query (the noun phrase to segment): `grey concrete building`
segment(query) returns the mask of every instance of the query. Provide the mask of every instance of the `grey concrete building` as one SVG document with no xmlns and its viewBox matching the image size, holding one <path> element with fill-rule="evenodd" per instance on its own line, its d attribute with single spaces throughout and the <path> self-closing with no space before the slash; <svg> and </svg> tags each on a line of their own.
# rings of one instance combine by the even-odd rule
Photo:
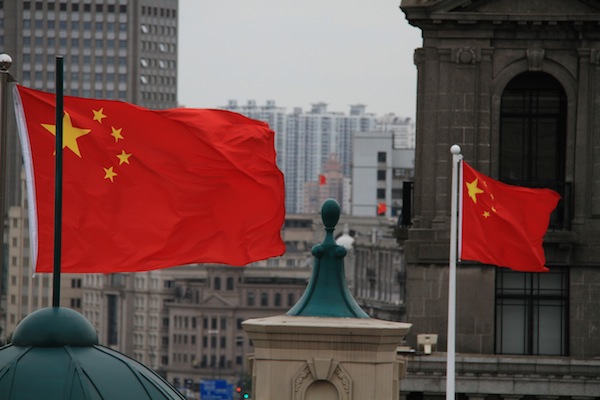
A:
<svg viewBox="0 0 600 400">
<path fill-rule="evenodd" d="M 0 2 L 0 52 L 9 54 L 14 60 L 9 72 L 22 85 L 44 91 L 55 92 L 55 60 L 58 55 L 64 58 L 64 95 L 121 100 L 155 109 L 177 107 L 177 44 L 178 0 L 24 0 Z M 25 196 L 21 188 L 21 153 L 13 113 L 9 112 L 7 145 L 6 196 L 9 221 L 8 266 L 4 264 L 0 274 L 1 288 L 0 299 L 5 300 L 6 311 L 0 311 L 0 329 L 6 324 L 5 332 L 0 337 L 10 334 L 16 323 L 31 311 L 48 304 L 51 290 L 47 277 L 42 276 L 32 279 Z M 68 283 L 66 287 L 71 294 L 62 305 L 81 309 L 81 285 L 72 288 Z M 23 300 L 29 293 L 36 293 L 35 297 Z"/>
<path fill-rule="evenodd" d="M 414 174 L 414 148 L 406 148 L 401 146 L 402 141 L 397 139 L 396 132 L 392 130 L 388 131 L 375 131 L 359 132 L 354 135 L 354 147 L 352 169 L 352 206 L 351 214 L 355 216 L 369 216 L 384 215 L 390 217 L 397 217 L 401 214 L 403 198 L 403 186 L 404 182 L 412 181 Z"/>
<path fill-rule="evenodd" d="M 600 345 L 596 335 L 600 320 L 597 295 L 600 282 L 599 212 L 598 157 L 599 130 L 597 122 L 600 67 L 600 1 L 420 0 L 402 0 L 401 7 L 409 22 L 423 32 L 423 46 L 415 51 L 415 63 L 418 69 L 414 203 L 414 217 L 404 245 L 406 257 L 406 320 L 414 324 L 408 341 L 416 349 L 418 333 L 438 334 L 438 352 L 446 350 L 450 207 L 451 145 L 460 144 L 466 161 L 479 171 L 506 183 L 556 189 L 562 197 L 544 241 L 549 273 L 523 273 L 472 263 L 459 265 L 457 277 L 457 392 L 462 399 L 537 399 L 548 398 L 597 399 L 600 393 L 598 384 Z M 405 396 L 412 399 L 443 397 L 446 365 L 437 357 L 415 356 L 409 364 L 409 377 L 402 383 Z"/>
</svg>

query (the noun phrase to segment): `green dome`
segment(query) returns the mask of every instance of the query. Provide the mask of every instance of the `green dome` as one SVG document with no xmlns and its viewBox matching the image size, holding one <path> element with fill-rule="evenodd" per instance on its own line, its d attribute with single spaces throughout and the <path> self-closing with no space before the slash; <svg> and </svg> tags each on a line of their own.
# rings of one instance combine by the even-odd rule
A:
<svg viewBox="0 0 600 400">
<path fill-rule="evenodd" d="M 13 335 L 13 343 L 0 348 L 0 399 L 20 400 L 39 399 L 53 400 L 122 399 L 185 399 L 182 395 L 155 372 L 136 361 L 118 352 L 99 345 L 97 335 L 91 323 L 80 314 L 67 308 L 55 307 L 38 310 L 26 317 L 18 326 Z"/>
</svg>

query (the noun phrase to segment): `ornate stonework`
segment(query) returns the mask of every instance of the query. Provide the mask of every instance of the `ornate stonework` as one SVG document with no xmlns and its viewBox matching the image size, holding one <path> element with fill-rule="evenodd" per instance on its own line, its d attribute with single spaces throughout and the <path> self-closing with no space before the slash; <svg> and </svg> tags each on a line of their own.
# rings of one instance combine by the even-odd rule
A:
<svg viewBox="0 0 600 400">
<path fill-rule="evenodd" d="M 306 391 L 314 382 L 321 381 L 326 381 L 330 383 L 336 388 L 340 400 L 348 400 L 352 399 L 352 379 L 350 376 L 336 360 L 330 358 L 324 359 L 314 359 L 308 360 L 304 366 L 294 375 L 293 381 L 293 396 L 292 400 L 304 400 Z"/>
</svg>

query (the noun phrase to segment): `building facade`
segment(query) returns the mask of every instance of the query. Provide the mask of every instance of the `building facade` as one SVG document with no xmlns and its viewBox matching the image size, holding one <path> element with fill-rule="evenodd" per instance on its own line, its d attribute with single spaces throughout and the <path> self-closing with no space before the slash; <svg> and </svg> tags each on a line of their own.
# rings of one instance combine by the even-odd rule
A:
<svg viewBox="0 0 600 400">
<path fill-rule="evenodd" d="M 56 57 L 62 55 L 64 62 L 64 95 L 121 100 L 155 109 L 177 107 L 177 34 L 178 0 L 26 0 L 21 1 L 3 1 L 0 10 L 0 50 L 12 56 L 13 62 L 9 72 L 23 86 L 50 92 L 55 91 Z M 31 311 L 52 304 L 51 277 L 39 274 L 32 278 L 26 196 L 21 187 L 21 154 L 13 112 L 8 112 L 6 191 L 8 222 L 7 265 L 3 265 L 2 274 L 3 290 L 0 296 L 5 306 L 0 319 L 5 324 L 3 337 L 9 335 L 16 324 Z M 64 276 L 61 304 L 81 311 L 81 277 Z M 12 103 L 12 91 L 8 96 Z"/>
<path fill-rule="evenodd" d="M 390 217 L 397 217 L 401 214 L 404 194 L 404 182 L 412 182 L 414 174 L 414 148 L 406 148 L 398 147 L 401 142 L 394 131 L 373 131 L 354 134 L 355 149 L 352 166 L 353 172 L 352 199 L 352 215 L 359 216 L 369 216 L 382 215 Z"/>
<path fill-rule="evenodd" d="M 598 243 L 598 157 L 596 149 L 600 133 L 596 124 L 600 42 L 596 27 L 600 19 L 600 1 L 427 1 L 403 0 L 401 7 L 410 23 L 423 31 L 423 46 L 414 53 L 418 71 L 414 203 L 414 216 L 404 246 L 407 261 L 406 290 L 406 320 L 414 324 L 408 341 L 417 349 L 417 334 L 438 334 L 438 351 L 446 350 L 450 209 L 451 145 L 460 144 L 466 161 L 481 172 L 506 183 L 555 189 L 562 197 L 544 241 L 548 274 L 520 273 L 475 263 L 461 263 L 457 275 L 457 352 L 463 355 L 457 370 L 457 392 L 466 398 L 539 399 L 550 396 L 593 400 L 600 393 L 597 380 L 600 345 L 595 333 L 600 322 L 596 292 L 600 281 L 600 255 Z M 444 369 L 434 357 L 418 356 L 409 365 L 409 377 L 403 382 L 406 398 L 443 398 Z"/>
<path fill-rule="evenodd" d="M 287 113 L 284 108 L 276 107 L 274 101 L 268 101 L 265 106 L 257 106 L 255 101 L 249 101 L 243 107 L 232 100 L 221 108 L 240 113 L 249 117 L 267 122 L 276 133 L 277 162 L 285 177 L 286 195 L 286 211 L 292 214 L 311 213 L 314 207 L 314 183 L 319 183 L 319 176 L 326 172 L 326 168 L 333 155 L 340 163 L 343 176 L 351 180 L 351 166 L 353 150 L 353 133 L 375 129 L 377 116 L 366 112 L 366 105 L 352 105 L 348 114 L 328 111 L 326 103 L 321 102 L 312 104 L 311 109 L 305 112 L 299 107 L 293 109 L 292 113 Z M 336 198 L 342 205 L 349 204 L 350 199 Z M 349 189 L 341 193 L 349 195 Z M 345 208 L 341 212 L 348 212 L 349 208 Z"/>
</svg>

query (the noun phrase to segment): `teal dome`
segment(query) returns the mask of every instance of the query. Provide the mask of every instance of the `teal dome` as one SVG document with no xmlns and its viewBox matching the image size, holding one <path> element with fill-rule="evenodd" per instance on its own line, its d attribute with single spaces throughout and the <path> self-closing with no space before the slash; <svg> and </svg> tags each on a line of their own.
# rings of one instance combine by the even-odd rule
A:
<svg viewBox="0 0 600 400">
<path fill-rule="evenodd" d="M 0 348 L 0 399 L 20 400 L 41 399 L 49 400 L 126 399 L 186 399 L 182 395 L 160 376 L 142 364 L 118 352 L 99 345 L 97 335 L 91 323 L 80 314 L 68 308 L 53 307 L 39 310 L 27 316 L 17 327 L 13 335 L 13 343 Z"/>
</svg>

